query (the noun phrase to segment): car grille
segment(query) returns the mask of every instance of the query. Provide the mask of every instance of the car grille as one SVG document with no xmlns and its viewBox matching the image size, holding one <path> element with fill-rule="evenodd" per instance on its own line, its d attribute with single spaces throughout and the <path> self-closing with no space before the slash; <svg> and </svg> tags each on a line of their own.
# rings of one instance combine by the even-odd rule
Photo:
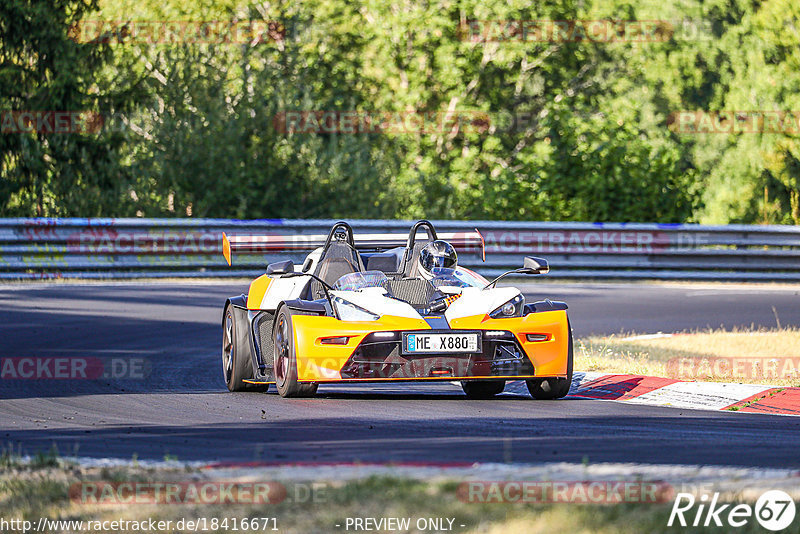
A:
<svg viewBox="0 0 800 534">
<path fill-rule="evenodd" d="M 510 332 L 504 338 L 483 336 L 481 353 L 468 354 L 435 354 L 403 355 L 401 349 L 401 333 L 397 332 L 397 340 L 379 341 L 368 335 L 340 370 L 342 378 L 379 379 L 393 379 L 433 377 L 510 376 L 529 376 L 534 374 L 534 367 Z"/>
</svg>

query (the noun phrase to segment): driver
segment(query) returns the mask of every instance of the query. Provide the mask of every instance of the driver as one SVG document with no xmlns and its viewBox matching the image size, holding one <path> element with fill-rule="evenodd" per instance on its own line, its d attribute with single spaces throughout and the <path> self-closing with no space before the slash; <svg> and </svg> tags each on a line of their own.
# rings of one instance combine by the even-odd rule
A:
<svg viewBox="0 0 800 534">
<path fill-rule="evenodd" d="M 433 269 L 438 268 L 444 268 L 455 269 L 457 266 L 457 254 L 455 248 L 448 242 L 441 240 L 434 240 L 423 247 L 419 254 L 418 267 L 419 274 L 426 280 L 431 280 L 434 276 Z"/>
</svg>

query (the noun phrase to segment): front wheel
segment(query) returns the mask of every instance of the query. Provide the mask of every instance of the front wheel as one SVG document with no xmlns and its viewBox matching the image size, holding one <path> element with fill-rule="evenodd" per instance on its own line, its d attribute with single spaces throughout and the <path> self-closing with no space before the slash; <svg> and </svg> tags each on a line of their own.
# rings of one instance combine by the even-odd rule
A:
<svg viewBox="0 0 800 534">
<path fill-rule="evenodd" d="M 228 390 L 233 392 L 252 390 L 258 387 L 243 381 L 254 377 L 250 355 L 246 319 L 234 309 L 234 305 L 228 304 L 225 308 L 223 318 L 222 359 L 223 376 Z"/>
<path fill-rule="evenodd" d="M 565 397 L 569 392 L 571 385 L 573 373 L 573 339 L 571 326 L 568 325 L 569 336 L 567 360 L 567 378 L 543 378 L 526 380 L 527 387 L 532 397 L 538 400 L 551 400 Z"/>
<path fill-rule="evenodd" d="M 492 398 L 500 393 L 502 393 L 505 387 L 505 380 L 475 380 L 471 381 L 462 381 L 461 386 L 468 399 L 487 399 Z"/>
<path fill-rule="evenodd" d="M 283 306 L 279 309 L 275 322 L 273 339 L 275 344 L 274 351 L 274 372 L 277 390 L 282 397 L 310 397 L 315 395 L 318 387 L 318 383 L 298 383 L 298 373 L 292 319 L 292 312 L 287 306 Z"/>
</svg>

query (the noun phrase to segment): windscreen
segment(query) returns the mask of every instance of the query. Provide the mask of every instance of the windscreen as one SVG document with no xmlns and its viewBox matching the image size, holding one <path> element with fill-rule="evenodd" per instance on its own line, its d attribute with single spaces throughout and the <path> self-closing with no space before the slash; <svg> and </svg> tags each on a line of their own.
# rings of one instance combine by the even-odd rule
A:
<svg viewBox="0 0 800 534">
<path fill-rule="evenodd" d="M 456 269 L 436 267 L 431 270 L 433 276 L 431 282 L 434 287 L 448 286 L 453 287 L 482 287 L 487 283 L 474 275 L 466 271 Z"/>
<path fill-rule="evenodd" d="M 346 274 L 339 278 L 333 285 L 333 290 L 348 291 L 352 291 L 372 287 L 387 287 L 388 283 L 388 279 L 384 273 L 380 271 L 365 271 Z"/>
</svg>

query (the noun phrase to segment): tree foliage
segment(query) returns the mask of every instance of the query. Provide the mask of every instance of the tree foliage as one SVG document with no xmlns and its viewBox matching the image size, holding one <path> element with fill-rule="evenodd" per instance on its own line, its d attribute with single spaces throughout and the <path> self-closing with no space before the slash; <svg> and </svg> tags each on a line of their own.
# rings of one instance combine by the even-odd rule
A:
<svg viewBox="0 0 800 534">
<path fill-rule="evenodd" d="M 1 133 L 0 215 L 268 217 L 408 217 L 546 220 L 800 223 L 800 149 L 793 133 L 686 134 L 669 127 L 676 111 L 798 110 L 798 7 L 790 0 L 669 0 L 659 3 L 587 0 L 481 2 L 464 0 L 378 2 L 374 0 L 301 2 L 102 0 L 3 0 L 0 9 L 0 109 L 5 110 L 94 110 L 107 116 L 107 127 L 99 134 Z M 75 42 L 69 30 L 79 20 L 279 22 L 283 37 L 250 42 L 142 42 L 123 32 L 97 42 Z M 286 111 L 472 113 L 487 119 L 478 128 L 463 124 L 421 133 L 288 133 L 275 126 Z M 655 39 L 602 41 L 581 39 L 479 41 L 472 38 L 470 21 L 571 21 L 575 20 L 662 21 Z"/>
</svg>

